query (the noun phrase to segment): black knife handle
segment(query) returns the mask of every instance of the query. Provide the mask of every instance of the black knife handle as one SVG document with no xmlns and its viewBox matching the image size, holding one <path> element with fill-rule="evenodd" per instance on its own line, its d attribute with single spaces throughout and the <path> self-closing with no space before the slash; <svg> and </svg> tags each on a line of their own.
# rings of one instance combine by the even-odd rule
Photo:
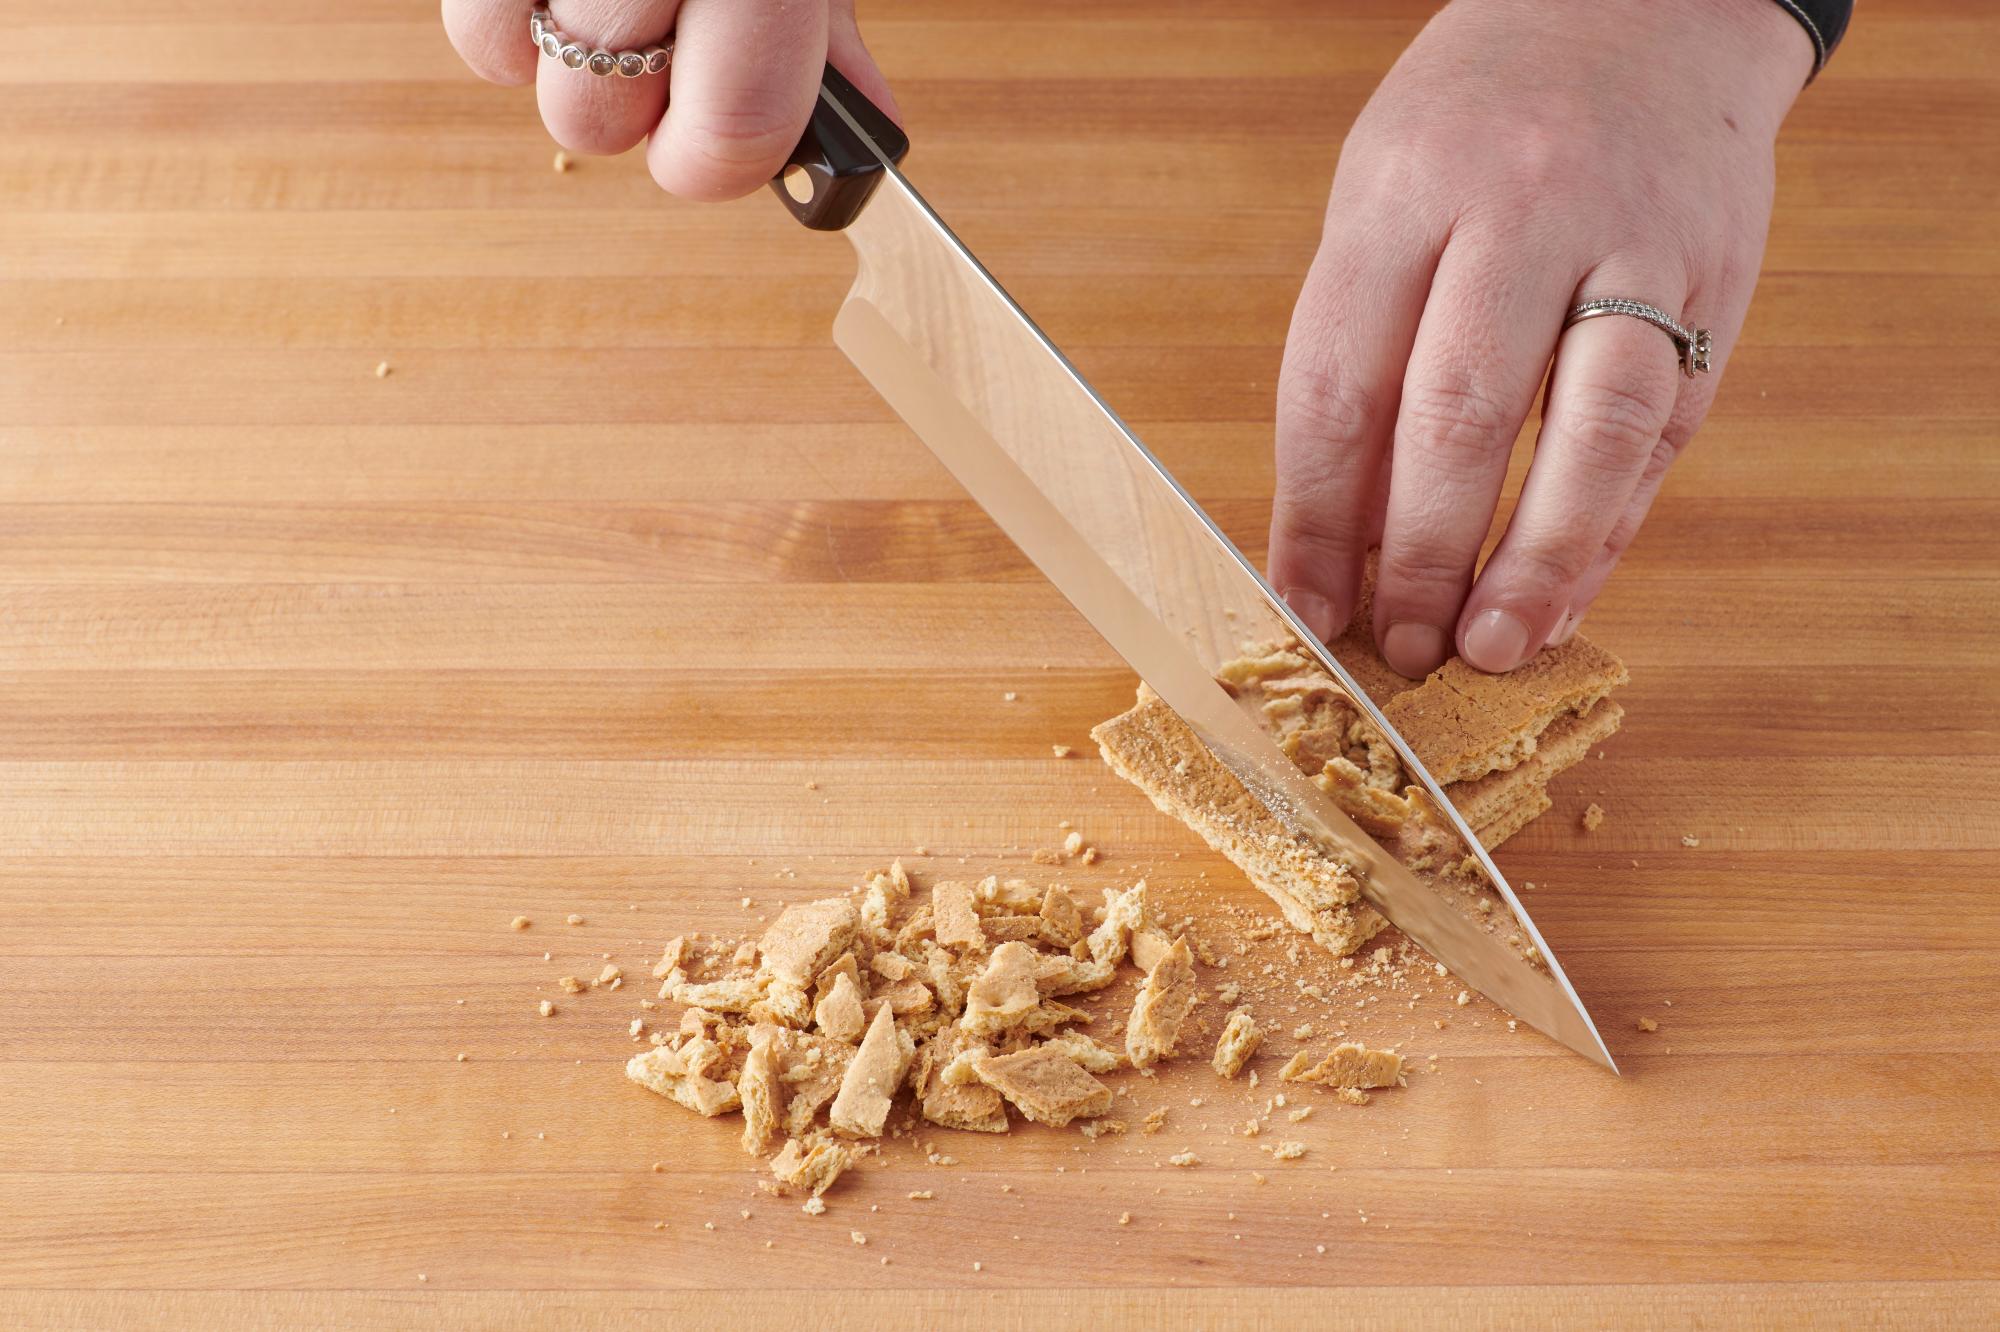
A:
<svg viewBox="0 0 2000 1332">
<path fill-rule="evenodd" d="M 795 218 L 808 228 L 827 231 L 843 230 L 857 215 L 881 179 L 881 161 L 856 135 L 827 102 L 837 102 L 874 141 L 892 163 L 899 163 L 908 150 L 908 138 L 898 125 L 860 93 L 829 63 L 823 71 L 821 93 L 806 131 L 780 174 L 771 181 L 771 187 Z"/>
</svg>

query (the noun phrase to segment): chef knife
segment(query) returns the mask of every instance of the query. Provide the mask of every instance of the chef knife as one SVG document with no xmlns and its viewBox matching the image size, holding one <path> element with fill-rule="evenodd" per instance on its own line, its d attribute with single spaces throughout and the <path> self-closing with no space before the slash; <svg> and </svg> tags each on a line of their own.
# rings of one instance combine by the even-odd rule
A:
<svg viewBox="0 0 2000 1332">
<path fill-rule="evenodd" d="M 1541 1031 L 1614 1071 L 1616 1066 L 1555 956 L 1479 840 L 1368 695 L 922 199 L 897 167 L 909 145 L 904 133 L 829 65 L 809 129 L 773 187 L 797 219 L 813 229 L 844 231 L 859 257 L 857 278 L 834 323 L 834 341 L 1005 532 L 1223 763 L 1292 831 L 1353 868 L 1366 900 L 1469 985 Z M 1294 638 L 1389 741 L 1515 918 L 1515 939 L 1458 910 L 1379 845 L 1307 778 L 1215 674 L 1247 641 Z"/>
</svg>

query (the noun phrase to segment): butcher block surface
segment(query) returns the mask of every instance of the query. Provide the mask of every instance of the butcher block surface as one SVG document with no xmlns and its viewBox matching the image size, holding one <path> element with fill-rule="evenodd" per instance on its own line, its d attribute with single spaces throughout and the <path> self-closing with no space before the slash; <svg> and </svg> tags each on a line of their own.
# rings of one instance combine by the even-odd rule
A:
<svg viewBox="0 0 2000 1332">
<path fill-rule="evenodd" d="M 635 156 L 555 170 L 529 94 L 478 84 L 418 0 L 70 0 L 0 49 L 0 1151 L 0 1323 L 10 1328 L 833 1326 L 1784 1324 L 1991 1325 L 2000 1303 L 2000 233 L 2000 16 L 1967 0 L 1875 2 L 1786 128 L 1766 274 L 1714 414 L 1586 628 L 1630 665 L 1624 731 L 1555 786 L 1556 807 L 1499 853 L 1624 1068 L 1616 1078 L 1438 982 L 1399 1016 L 1410 1084 L 1244 1138 L 1231 1127 L 1270 1097 L 1291 1031 L 1276 1032 L 1256 1092 L 1208 1072 L 1204 1047 L 1131 1098 L 1172 1108 L 1166 1131 L 1100 1140 L 1046 1128 L 897 1140 L 835 1187 L 820 1218 L 758 1191 L 732 1121 L 705 1121 L 624 1081 L 639 988 L 569 997 L 555 980 L 614 961 L 639 978 L 670 935 L 752 936 L 784 904 L 842 891 L 899 855 L 915 876 L 1028 873 L 1068 820 L 1103 856 L 1058 872 L 1088 895 L 1143 875 L 1181 909 L 1236 922 L 1262 901 L 1226 863 L 1101 767 L 1086 732 L 1130 701 L 1134 678 L 868 390 L 827 337 L 854 263 L 844 240 L 802 233 L 768 195 L 704 208 L 659 196 Z M 1262 558 L 1278 352 L 1342 132 L 1427 5 L 874 0 L 863 19 L 912 126 L 911 177 L 1250 554 Z"/>
</svg>

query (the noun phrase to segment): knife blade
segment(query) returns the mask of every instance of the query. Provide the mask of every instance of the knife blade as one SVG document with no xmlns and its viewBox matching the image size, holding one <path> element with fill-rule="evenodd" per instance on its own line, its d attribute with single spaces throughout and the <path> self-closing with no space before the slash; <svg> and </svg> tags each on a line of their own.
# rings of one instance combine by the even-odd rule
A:
<svg viewBox="0 0 2000 1332">
<path fill-rule="evenodd" d="M 1519 898 L 1416 755 L 1351 676 L 912 187 L 897 165 L 908 145 L 899 130 L 829 68 L 812 130 L 775 188 L 806 224 L 844 231 L 858 255 L 857 277 L 834 322 L 834 342 L 1012 540 L 1209 748 L 1287 827 L 1354 869 L 1366 900 L 1467 984 L 1542 1032 L 1616 1072 L 1616 1066 L 1580 999 Z M 1391 744 L 1506 904 L 1541 965 L 1464 915 L 1361 829 L 1293 763 L 1255 717 L 1215 677 L 1246 641 L 1294 638 Z"/>
</svg>

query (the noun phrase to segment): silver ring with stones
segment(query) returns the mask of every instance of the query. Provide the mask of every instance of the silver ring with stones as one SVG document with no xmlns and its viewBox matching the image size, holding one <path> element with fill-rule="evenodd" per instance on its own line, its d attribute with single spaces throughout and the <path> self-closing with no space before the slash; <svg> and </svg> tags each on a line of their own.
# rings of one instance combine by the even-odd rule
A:
<svg viewBox="0 0 2000 1332">
<path fill-rule="evenodd" d="M 1564 324 L 1565 328 L 1587 319 L 1603 315 L 1625 315 L 1642 319 L 1667 333 L 1674 342 L 1684 374 L 1692 379 L 1697 373 L 1710 373 L 1712 343 L 1710 330 L 1687 327 L 1659 308 L 1643 302 L 1624 298 L 1601 298 L 1582 302 L 1572 308 Z"/>
<path fill-rule="evenodd" d="M 642 48 L 609 51 L 576 40 L 556 28 L 548 4 L 535 5 L 529 20 L 530 35 L 543 56 L 557 61 L 569 69 L 583 71 L 601 77 L 635 78 L 664 72 L 670 67 L 674 45 L 671 39 Z"/>
</svg>

